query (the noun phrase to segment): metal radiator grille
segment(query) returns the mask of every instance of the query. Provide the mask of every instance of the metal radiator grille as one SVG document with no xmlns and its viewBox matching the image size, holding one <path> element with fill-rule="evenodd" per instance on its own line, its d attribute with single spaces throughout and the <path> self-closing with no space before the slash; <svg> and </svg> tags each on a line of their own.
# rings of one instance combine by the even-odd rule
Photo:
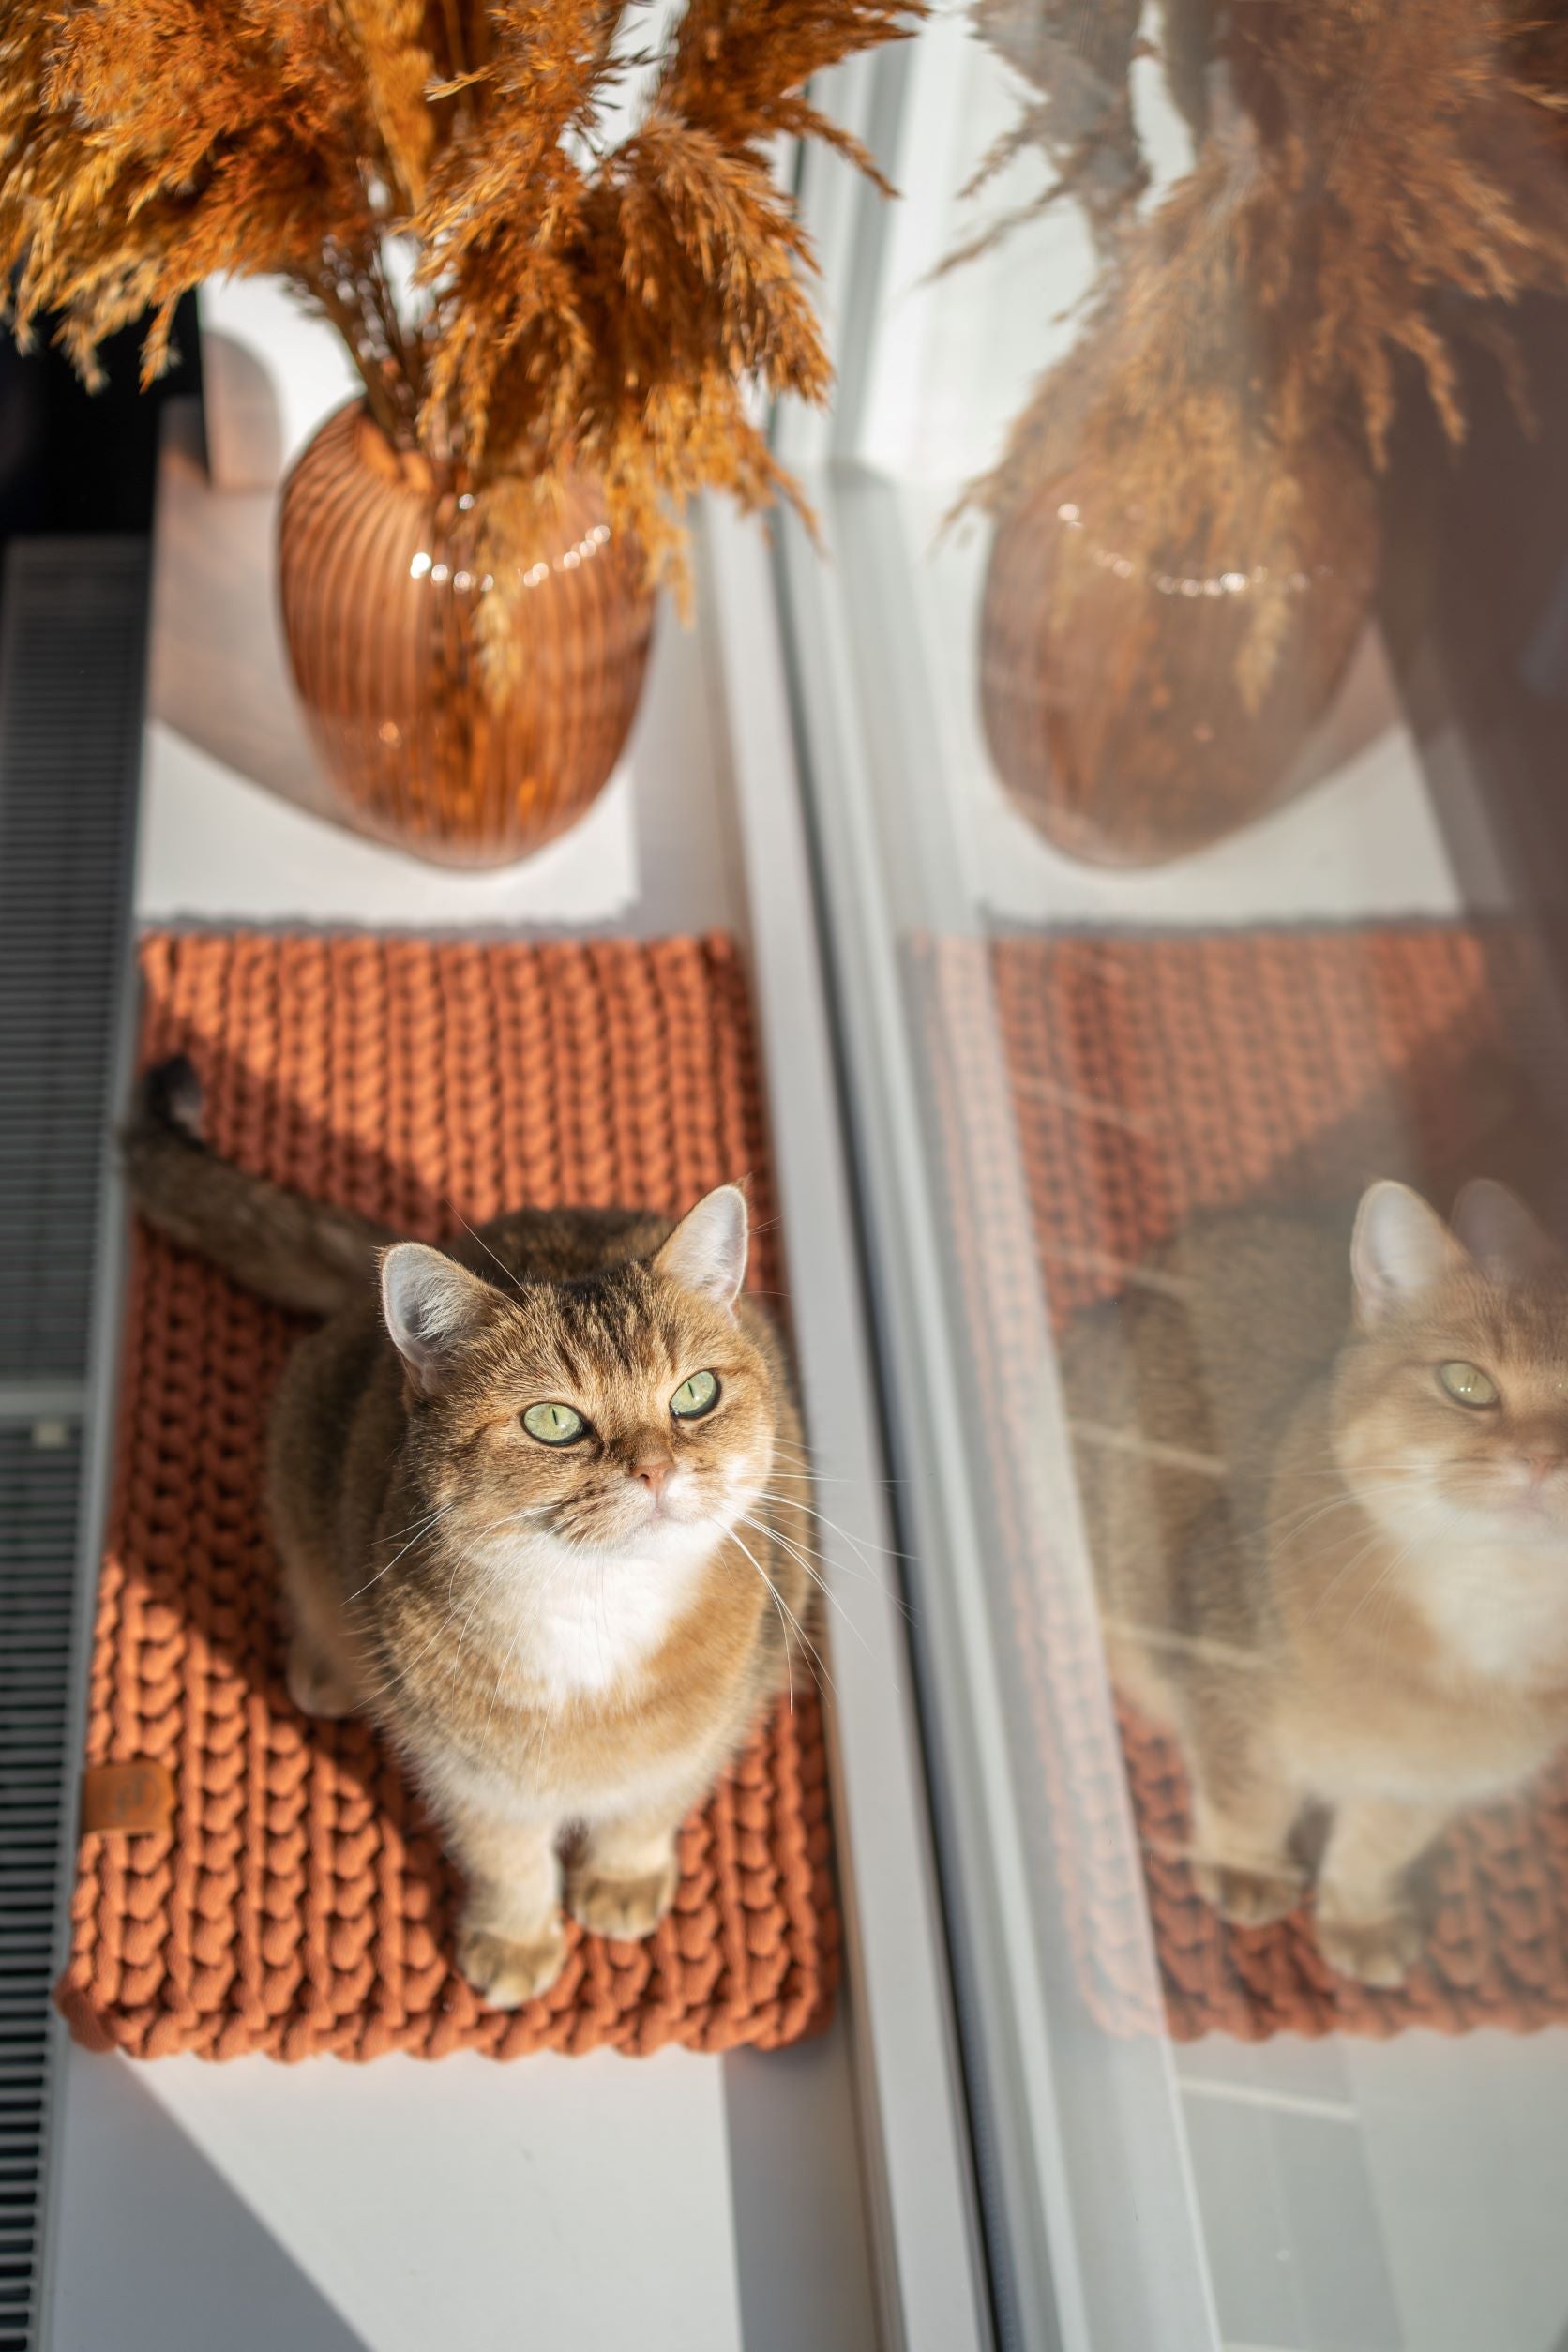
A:
<svg viewBox="0 0 1568 2352">
<path fill-rule="evenodd" d="M 48 1997 L 60 1954 L 80 1743 L 78 1649 L 89 1608 L 101 1460 L 86 1408 L 113 1084 L 123 1006 L 144 662 L 148 555 L 144 541 L 18 541 L 8 552 L 0 618 L 0 2352 L 35 2352 L 41 2340 L 52 2078 L 59 2031 Z"/>
<path fill-rule="evenodd" d="M 11 551 L 0 633 L 0 1385 L 80 1381 L 85 1372 L 114 1000 L 119 981 L 143 688 L 146 555 L 143 542 L 22 542 Z"/>
<path fill-rule="evenodd" d="M 79 1432 L 63 1423 L 45 1421 L 35 1429 L 0 1425 L 0 2348 L 17 2352 L 34 2342 L 51 2033 L 48 2000 L 54 1958 L 61 1850 L 67 1834 L 73 1738 L 71 1694 L 81 1451 Z"/>
</svg>

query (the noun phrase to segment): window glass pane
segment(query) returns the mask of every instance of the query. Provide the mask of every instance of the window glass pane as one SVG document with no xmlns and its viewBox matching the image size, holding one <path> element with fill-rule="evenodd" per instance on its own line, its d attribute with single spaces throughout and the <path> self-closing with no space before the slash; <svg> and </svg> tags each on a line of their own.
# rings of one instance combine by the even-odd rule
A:
<svg viewBox="0 0 1568 2352">
<path fill-rule="evenodd" d="M 1560 2187 L 1568 2171 L 1568 1043 L 1567 1037 L 1568 446 L 1553 423 L 1568 382 L 1568 37 L 1549 8 L 982 4 L 935 11 L 913 43 L 837 95 L 906 195 L 884 212 L 835 170 L 806 188 L 845 343 L 841 397 L 827 443 L 784 423 L 833 552 L 825 572 L 792 534 L 779 553 L 909 1547 L 910 1589 L 1000 2313 L 1019 2344 L 1532 2352 L 1560 2341 L 1568 2304 Z"/>
</svg>

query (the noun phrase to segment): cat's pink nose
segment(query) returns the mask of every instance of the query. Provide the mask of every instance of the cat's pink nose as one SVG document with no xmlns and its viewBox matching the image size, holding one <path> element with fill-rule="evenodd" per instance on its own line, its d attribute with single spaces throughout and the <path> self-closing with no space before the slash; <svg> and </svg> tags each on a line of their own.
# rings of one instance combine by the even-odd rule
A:
<svg viewBox="0 0 1568 2352">
<path fill-rule="evenodd" d="M 1561 1456 L 1555 1453 L 1530 1454 L 1521 1457 L 1522 1466 L 1533 1483 L 1541 1483 L 1560 1466 Z"/>
<path fill-rule="evenodd" d="M 667 1459 L 650 1456 L 635 1465 L 633 1474 L 644 1486 L 656 1500 L 660 1497 L 671 1474 L 673 1465 Z"/>
</svg>

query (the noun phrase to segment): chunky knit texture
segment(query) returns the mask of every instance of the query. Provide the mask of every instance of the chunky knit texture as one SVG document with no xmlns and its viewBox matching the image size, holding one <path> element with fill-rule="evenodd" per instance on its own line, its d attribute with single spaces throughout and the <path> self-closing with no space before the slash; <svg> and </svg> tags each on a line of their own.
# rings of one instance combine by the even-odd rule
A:
<svg viewBox="0 0 1568 2352">
<path fill-rule="evenodd" d="M 1461 1180 L 1484 1171 L 1517 1181 L 1542 1204 L 1562 1210 L 1564 1122 L 1545 1096 L 1560 1033 L 1529 945 L 1508 928 L 1434 926 L 1156 939 L 1076 938 L 933 942 L 915 970 L 965 1297 L 972 1307 L 974 1380 L 993 1445 L 988 1498 L 998 1564 L 1013 1601 L 1015 1703 L 1037 1755 L 1036 1866 L 1056 1873 L 1082 1995 L 1101 2024 L 1119 2031 L 1388 2034 L 1416 2024 L 1454 2033 L 1485 2025 L 1528 2029 L 1568 2019 L 1568 1760 L 1560 1760 L 1529 1796 L 1464 1817 L 1424 1870 L 1432 1916 L 1426 1955 L 1399 1992 L 1374 1991 L 1336 1975 L 1318 1953 L 1308 1908 L 1263 1930 L 1230 1927 L 1199 1896 L 1185 1863 L 1188 1790 L 1178 1747 L 1123 1709 L 1120 1742 L 1100 1701 L 1098 1637 L 1064 1577 L 1036 1478 L 1042 1395 L 1025 1267 L 1037 1265 L 1056 1326 L 1121 1288 L 1123 1274 L 1195 1210 L 1259 1201 L 1348 1200 L 1375 1175 L 1404 1176 L 1446 1207 Z M 1148 1998 L 1146 1907 L 1152 1922 L 1161 1997 Z M 1129 1794 L 1142 1869 L 1124 1864 Z"/>
<path fill-rule="evenodd" d="M 117 1479 L 97 1616 L 86 1761 L 147 1758 L 173 1771 L 177 1802 L 168 1833 L 83 1837 L 71 1954 L 57 1998 L 79 2038 L 136 2055 L 437 2056 L 463 2047 L 507 2058 L 535 2049 L 779 2046 L 826 2023 L 837 1968 L 825 1766 L 820 1705 L 803 1675 L 680 1842 L 682 1878 L 674 1910 L 646 1943 L 600 1940 L 570 1924 L 567 1966 L 549 1994 L 512 2013 L 487 2009 L 451 1963 L 457 1877 L 384 1747 L 365 1725 L 309 1723 L 291 1707 L 283 1684 L 276 1575 L 258 1505 L 269 1396 L 299 1324 L 145 1229 L 137 1230 L 128 1302 Z M 204 1080 L 210 1140 L 243 1166 L 430 1240 L 519 1203 L 641 1203 L 673 1213 L 722 1180 L 748 1175 L 757 1239 L 752 1279 L 776 1291 L 780 1262 L 746 980 L 728 940 L 485 947 L 370 937 L 153 934 L 143 945 L 143 1060 L 188 1052 Z"/>
</svg>

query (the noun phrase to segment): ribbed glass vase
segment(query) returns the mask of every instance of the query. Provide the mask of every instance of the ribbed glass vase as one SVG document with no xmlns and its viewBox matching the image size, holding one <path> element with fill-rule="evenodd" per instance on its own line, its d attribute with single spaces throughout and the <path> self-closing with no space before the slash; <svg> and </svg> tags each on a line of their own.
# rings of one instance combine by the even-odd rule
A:
<svg viewBox="0 0 1568 2352">
<path fill-rule="evenodd" d="M 279 585 L 285 641 L 310 734 L 349 825 L 442 865 L 490 867 L 517 862 L 573 824 L 605 786 L 624 746 L 638 706 L 650 644 L 653 607 L 638 551 L 613 535 L 592 482 L 569 479 L 539 544 L 514 549 L 516 656 L 502 686 L 479 657 L 478 611 L 497 584 L 484 564 L 475 500 L 420 456 L 395 451 L 360 401 L 332 415 L 298 457 L 283 488 L 279 526 Z"/>
<path fill-rule="evenodd" d="M 1288 479 L 1269 449 L 1252 455 L 1255 496 L 1239 502 L 1256 520 L 1217 560 L 1210 552 L 1199 482 L 1190 541 L 1152 545 L 1140 513 L 1122 506 L 1104 463 L 1071 462 L 1000 520 L 990 551 L 979 618 L 979 707 L 993 765 L 1014 805 L 1055 848 L 1085 863 L 1153 867 L 1208 847 L 1268 814 L 1304 780 L 1299 755 L 1331 703 L 1366 622 L 1378 567 L 1377 502 L 1366 462 L 1349 444 L 1326 438 Z"/>
</svg>

